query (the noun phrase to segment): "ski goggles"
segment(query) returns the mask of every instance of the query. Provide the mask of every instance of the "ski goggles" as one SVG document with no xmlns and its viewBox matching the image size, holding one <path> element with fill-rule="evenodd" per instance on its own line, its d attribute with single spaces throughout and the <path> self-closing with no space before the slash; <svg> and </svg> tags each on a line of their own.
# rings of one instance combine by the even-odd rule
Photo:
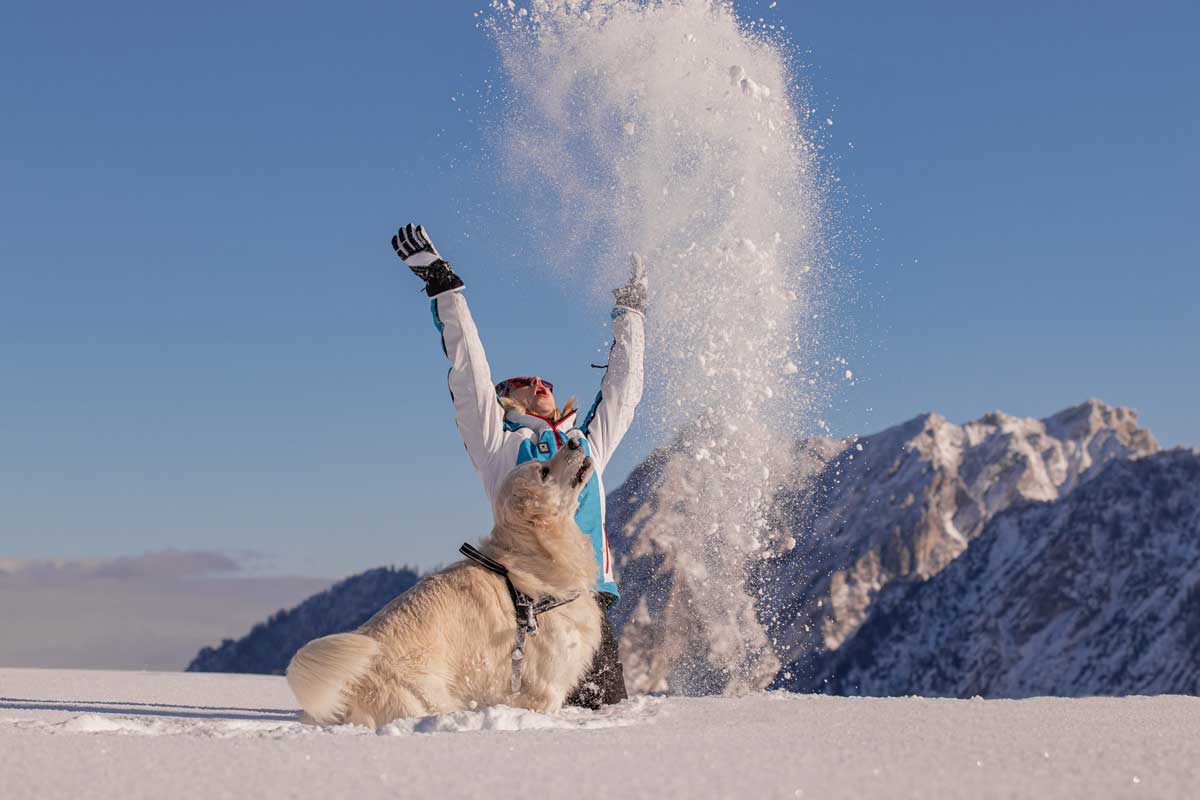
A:
<svg viewBox="0 0 1200 800">
<path fill-rule="evenodd" d="M 496 384 L 495 388 L 498 395 L 502 396 L 506 395 L 513 390 L 526 387 L 533 385 L 534 381 L 539 381 L 552 393 L 554 389 L 554 384 L 539 377 L 541 376 L 522 376 L 507 379 Z"/>
</svg>

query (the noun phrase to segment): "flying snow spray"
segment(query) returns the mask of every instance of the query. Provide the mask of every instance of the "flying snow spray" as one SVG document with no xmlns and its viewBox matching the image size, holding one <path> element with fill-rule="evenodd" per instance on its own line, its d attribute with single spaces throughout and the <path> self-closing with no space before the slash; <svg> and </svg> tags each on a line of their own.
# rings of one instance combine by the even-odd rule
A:
<svg viewBox="0 0 1200 800">
<path fill-rule="evenodd" d="M 672 575 L 669 584 L 623 599 L 622 649 L 630 689 L 706 692 L 762 687 L 779 669 L 745 580 L 755 560 L 788 546 L 768 523 L 767 505 L 779 481 L 780 452 L 789 449 L 808 411 L 797 374 L 806 348 L 810 268 L 819 253 L 816 156 L 804 135 L 793 84 L 778 37 L 744 25 L 729 5 L 709 0 L 534 2 L 526 6 L 494 5 L 493 27 L 508 85 L 500 145 L 505 169 L 527 188 L 541 235 L 558 254 L 564 280 L 599 292 L 625 282 L 630 251 L 643 255 L 651 286 L 647 329 L 647 397 L 639 411 L 641 428 L 674 440 L 658 490 L 658 511 L 637 533 L 633 550 L 655 553 L 656 575 Z"/>
</svg>

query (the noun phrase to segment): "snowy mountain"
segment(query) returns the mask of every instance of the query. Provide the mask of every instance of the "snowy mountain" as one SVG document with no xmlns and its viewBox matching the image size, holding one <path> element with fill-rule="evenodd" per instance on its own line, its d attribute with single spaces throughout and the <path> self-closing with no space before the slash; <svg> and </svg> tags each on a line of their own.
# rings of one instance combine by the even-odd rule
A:
<svg viewBox="0 0 1200 800">
<path fill-rule="evenodd" d="M 1186 615 L 1200 611 L 1195 453 L 1158 453 L 1158 445 L 1131 410 L 1090 401 L 1041 420 L 1016 418 L 998 412 L 959 426 L 931 413 L 865 438 L 811 438 L 777 450 L 767 466 L 778 485 L 769 501 L 771 527 L 746 579 L 738 583 L 716 568 L 735 537 L 712 538 L 711 526 L 696 532 L 693 503 L 712 506 L 707 470 L 723 468 L 695 455 L 694 448 L 660 448 L 608 496 L 609 532 L 623 594 L 616 611 L 627 684 L 631 692 L 731 693 L 768 685 L 806 692 L 964 695 L 1083 694 L 1164 690 L 1198 692 L 1196 660 L 1200 630 Z M 296 649 L 311 638 L 354 628 L 418 578 L 410 571 L 376 570 L 356 576 L 255 628 L 246 638 L 201 651 L 189 670 L 281 673 Z M 681 434 L 696 437 L 701 425 Z"/>
<path fill-rule="evenodd" d="M 282 675 L 290 659 L 298 649 L 313 638 L 357 628 L 386 603 L 415 584 L 419 576 L 412 569 L 375 568 L 350 577 L 309 598 L 293 609 L 280 611 L 256 626 L 245 636 L 238 640 L 226 639 L 216 648 L 204 647 L 187 667 L 187 671 L 255 673 Z"/>
<path fill-rule="evenodd" d="M 1156 453 L 1159 447 L 1150 432 L 1139 427 L 1136 412 L 1092 400 L 1042 420 L 1022 419 L 995 412 L 960 426 L 929 413 L 870 437 L 838 444 L 828 440 L 802 443 L 802 450 L 820 463 L 825 453 L 833 452 L 811 481 L 798 474 L 790 492 L 781 496 L 782 521 L 801 546 L 764 566 L 761 583 L 777 589 L 765 594 L 762 610 L 784 663 L 790 664 L 795 684 L 819 690 L 824 676 L 809 666 L 825 652 L 838 650 L 872 614 L 876 606 L 900 601 L 908 587 L 931 578 L 964 552 L 992 517 L 1020 501 L 1057 499 L 1096 476 L 1108 462 Z"/>
<path fill-rule="evenodd" d="M 1098 476 L 1063 499 L 1051 502 L 1023 502 L 994 518 L 963 555 L 930 580 L 915 587 L 889 611 L 875 614 L 832 658 L 826 690 L 836 694 L 1020 697 L 1041 694 L 1068 696 L 1099 694 L 1200 694 L 1200 451 L 1178 450 L 1108 464 Z"/>
<path fill-rule="evenodd" d="M 849 641 L 878 607 L 899 601 L 909 586 L 928 580 L 961 555 L 993 516 L 1020 501 L 1057 499 L 1095 477 L 1109 462 L 1153 454 L 1159 447 L 1150 433 L 1138 425 L 1136 412 L 1093 400 L 1042 420 L 1016 418 L 997 412 L 961 426 L 929 413 L 871 436 L 840 441 L 817 437 L 798 442 L 779 483 L 774 502 L 774 548 L 764 550 L 749 586 L 757 601 L 758 620 L 723 621 L 722 627 L 698 617 L 696 598 L 719 591 L 702 573 L 675 568 L 675 553 L 696 543 L 680 541 L 680 531 L 662 520 L 679 515 L 687 496 L 679 488 L 691 468 L 684 453 L 666 449 L 654 453 L 609 499 L 609 525 L 622 587 L 622 651 L 631 690 L 692 690 L 686 675 L 695 669 L 711 675 L 733 624 L 743 638 L 749 625 L 762 624 L 784 668 L 781 682 L 795 689 L 820 690 L 825 658 Z"/>
</svg>

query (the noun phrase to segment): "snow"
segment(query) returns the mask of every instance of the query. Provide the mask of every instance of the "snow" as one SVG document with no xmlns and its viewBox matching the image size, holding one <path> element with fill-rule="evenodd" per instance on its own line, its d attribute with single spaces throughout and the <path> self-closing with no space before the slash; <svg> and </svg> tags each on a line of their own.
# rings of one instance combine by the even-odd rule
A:
<svg viewBox="0 0 1200 800">
<path fill-rule="evenodd" d="M 804 101 L 782 41 L 755 33 L 730 4 L 699 0 L 608 0 L 601 2 L 553 2 L 524 19 L 499 9 L 490 17 L 504 72 L 504 112 L 499 141 L 503 172 L 519 182 L 522 198 L 534 198 L 521 223 L 531 225 L 558 277 L 570 286 L 589 285 L 607 306 L 610 289 L 627 280 L 629 251 L 643 255 L 649 280 L 646 395 L 638 409 L 638 424 L 661 444 L 670 440 L 691 466 L 661 497 L 682 509 L 639 532 L 642 544 L 681 577 L 679 612 L 655 613 L 655 627 L 690 631 L 697 669 L 668 675 L 645 659 L 629 664 L 628 676 L 647 689 L 664 685 L 689 691 L 764 687 L 778 668 L 746 580 L 754 564 L 777 546 L 765 502 L 779 487 L 775 466 L 780 454 L 747 443 L 793 440 L 824 387 L 809 389 L 836 376 L 808 372 L 814 304 L 819 296 L 826 250 L 820 241 L 824 199 Z M 660 634 L 634 621 L 623 630 L 622 648 L 652 647 Z M 702 580 L 723 590 L 703 592 Z"/>
<path fill-rule="evenodd" d="M 377 731 L 381 735 L 399 736 L 403 735 L 473 731 L 574 730 L 591 730 L 635 724 L 645 721 L 655 714 L 661 699 L 641 695 L 625 703 L 596 712 L 568 707 L 554 716 L 523 709 L 501 706 L 396 721 Z"/>
<path fill-rule="evenodd" d="M 1179 696 L 1008 701 L 838 698 L 759 692 L 736 698 L 636 698 L 599 713 L 573 710 L 550 716 L 501 707 L 400 723 L 377 732 L 351 726 L 323 729 L 302 725 L 282 677 L 183 673 L 0 669 L 0 785 L 7 800 L 77 797 L 104 798 L 339 797 L 614 797 L 897 798 L 910 797 L 1190 797 L 1200 778 L 1200 699 Z"/>
</svg>

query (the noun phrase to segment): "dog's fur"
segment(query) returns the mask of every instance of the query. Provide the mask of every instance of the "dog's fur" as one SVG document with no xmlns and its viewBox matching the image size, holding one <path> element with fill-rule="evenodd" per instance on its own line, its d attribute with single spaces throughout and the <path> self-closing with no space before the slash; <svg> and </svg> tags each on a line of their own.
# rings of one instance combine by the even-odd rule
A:
<svg viewBox="0 0 1200 800">
<path fill-rule="evenodd" d="M 582 448 L 564 447 L 549 461 L 530 461 L 515 468 L 505 481 L 494 508 L 494 529 L 479 545 L 483 553 L 506 566 L 517 589 L 533 597 L 579 595 L 578 599 L 538 616 L 538 634 L 526 639 L 521 691 L 511 691 L 511 658 L 516 632 L 515 612 L 503 578 L 467 560 L 427 577 L 383 608 L 356 632 L 331 635 L 310 642 L 292 658 L 286 678 L 310 721 L 319 724 L 353 723 L 377 728 L 397 718 L 450 712 L 487 705 L 504 704 L 546 712 L 558 710 L 589 668 L 601 638 L 601 612 L 592 593 L 597 570 L 592 544 L 575 523 L 578 496 L 593 469 Z"/>
</svg>

